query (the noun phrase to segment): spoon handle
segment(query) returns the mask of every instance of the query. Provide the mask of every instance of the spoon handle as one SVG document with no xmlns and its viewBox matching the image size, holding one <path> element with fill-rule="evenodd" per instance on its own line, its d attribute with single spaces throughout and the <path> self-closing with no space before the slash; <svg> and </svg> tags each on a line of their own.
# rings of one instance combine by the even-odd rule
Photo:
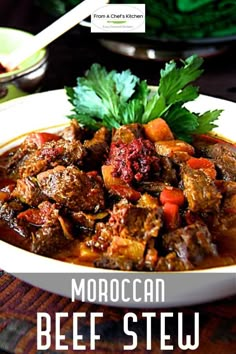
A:
<svg viewBox="0 0 236 354">
<path fill-rule="evenodd" d="M 41 49 L 45 47 L 50 43 L 70 29 L 83 20 L 89 16 L 97 9 L 103 5 L 107 4 L 110 0 L 85 0 L 79 4 L 67 13 L 61 17 L 24 44 L 24 45 L 16 50 L 10 55 L 8 56 L 7 61 L 4 65 L 8 70 L 12 70 L 18 66 L 22 62 L 36 52 Z"/>
</svg>

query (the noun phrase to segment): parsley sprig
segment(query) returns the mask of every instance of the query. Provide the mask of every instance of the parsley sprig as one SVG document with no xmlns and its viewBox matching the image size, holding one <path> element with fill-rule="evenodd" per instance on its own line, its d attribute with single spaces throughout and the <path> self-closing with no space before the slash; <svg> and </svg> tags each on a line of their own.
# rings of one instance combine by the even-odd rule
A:
<svg viewBox="0 0 236 354">
<path fill-rule="evenodd" d="M 137 123 L 145 124 L 159 116 L 166 120 L 176 137 L 186 141 L 191 141 L 193 134 L 207 133 L 217 126 L 215 123 L 222 111 L 218 110 L 208 111 L 203 114 L 195 113 L 188 110 L 185 106 L 186 103 L 195 99 L 199 96 L 198 87 L 191 84 L 204 72 L 201 68 L 204 59 L 194 55 L 185 60 L 181 60 L 179 66 L 173 60 L 166 64 L 164 69 L 160 70 L 160 80 L 154 93 L 148 86 L 147 82 L 132 74 L 129 69 L 120 73 L 114 70 L 109 72 L 99 64 L 93 64 L 83 77 L 77 77 L 77 87 L 66 87 L 66 91 L 69 100 L 73 106 L 72 113 L 68 118 L 73 119 L 77 119 L 80 124 L 91 129 L 96 130 L 105 125 L 108 129 L 117 128 L 124 124 Z"/>
</svg>

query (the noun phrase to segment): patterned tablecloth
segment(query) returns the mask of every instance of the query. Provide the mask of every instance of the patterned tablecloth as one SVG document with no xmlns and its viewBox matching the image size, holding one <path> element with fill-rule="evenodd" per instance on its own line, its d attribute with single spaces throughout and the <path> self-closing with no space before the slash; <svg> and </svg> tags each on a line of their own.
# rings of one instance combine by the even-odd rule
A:
<svg viewBox="0 0 236 354">
<path fill-rule="evenodd" d="M 167 312 L 173 312 L 174 316 L 166 322 L 166 334 L 171 335 L 168 344 L 173 346 L 174 350 L 160 350 L 160 314 L 162 310 L 149 310 L 157 315 L 152 321 L 151 351 L 147 349 L 146 321 L 142 314 L 147 309 L 134 309 L 110 307 L 85 303 L 78 301 L 72 303 L 70 299 L 44 291 L 23 282 L 9 274 L 1 272 L 0 281 L 0 353 L 28 354 L 39 353 L 73 353 L 77 352 L 88 353 L 156 353 L 170 353 L 177 354 L 181 353 L 212 354 L 236 354 L 236 296 L 212 303 L 182 308 L 170 308 Z M 47 312 L 54 320 L 56 312 L 65 312 L 69 315 L 61 320 L 60 335 L 66 335 L 61 343 L 67 346 L 69 350 L 55 350 L 55 323 L 52 319 L 51 336 L 51 347 L 45 351 L 37 350 L 37 312 Z M 184 335 L 193 334 L 193 320 L 195 312 L 199 312 L 200 327 L 199 336 L 199 347 L 195 350 L 181 350 L 178 345 L 178 335 L 177 312 L 183 312 Z M 131 337 L 124 334 L 123 325 L 123 320 L 126 312 L 133 312 L 137 317 L 138 321 L 129 328 L 136 333 L 138 340 L 137 347 L 133 350 L 124 350 L 124 345 L 131 345 Z M 76 312 L 84 312 L 87 316 L 78 320 L 78 332 L 82 337 L 80 344 L 85 346 L 85 350 L 73 350 L 73 326 L 72 315 Z M 96 341 L 95 351 L 90 348 L 90 313 L 103 312 L 103 317 L 96 319 L 96 334 L 100 336 L 100 340 Z"/>
</svg>

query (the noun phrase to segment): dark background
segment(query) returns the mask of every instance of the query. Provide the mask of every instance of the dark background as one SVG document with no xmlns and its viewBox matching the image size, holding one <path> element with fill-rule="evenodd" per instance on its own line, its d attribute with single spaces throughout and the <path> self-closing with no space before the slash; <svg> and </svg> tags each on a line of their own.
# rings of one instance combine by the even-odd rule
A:
<svg viewBox="0 0 236 354">
<path fill-rule="evenodd" d="M 109 69 L 113 69 L 120 70 L 130 68 L 133 73 L 148 81 L 149 84 L 154 84 L 158 82 L 160 69 L 164 66 L 164 62 L 139 60 L 113 53 L 104 48 L 99 42 L 99 35 L 91 34 L 89 29 L 77 26 L 65 34 L 49 45 L 49 65 L 46 77 L 42 87 L 43 91 L 62 88 L 65 86 L 72 86 L 76 84 L 76 77 L 83 75 L 93 62 L 98 62 L 104 65 Z M 200 92 L 206 94 L 234 101 L 236 101 L 236 46 L 234 42 L 221 44 L 225 50 L 221 54 L 212 56 L 205 58 L 204 68 L 205 70 L 203 75 L 199 80 Z M 0 0 L 0 26 L 12 27 L 22 29 L 36 34 L 55 20 L 55 18 L 36 6 L 33 0 Z"/>
</svg>

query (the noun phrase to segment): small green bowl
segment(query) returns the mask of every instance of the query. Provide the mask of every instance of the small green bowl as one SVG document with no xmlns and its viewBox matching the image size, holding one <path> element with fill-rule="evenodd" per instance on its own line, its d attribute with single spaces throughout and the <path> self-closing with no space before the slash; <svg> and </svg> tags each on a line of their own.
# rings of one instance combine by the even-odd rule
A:
<svg viewBox="0 0 236 354">
<path fill-rule="evenodd" d="M 47 65 L 47 58 L 48 56 L 47 49 L 42 49 L 21 63 L 17 69 L 10 72 L 0 74 L 0 103 L 6 102 L 11 99 L 27 95 L 39 91 L 43 79 L 46 73 Z M 26 32 L 16 29 L 10 28 L 0 27 L 0 55 L 6 55 L 10 53 L 18 48 L 34 36 L 30 33 Z"/>
</svg>

